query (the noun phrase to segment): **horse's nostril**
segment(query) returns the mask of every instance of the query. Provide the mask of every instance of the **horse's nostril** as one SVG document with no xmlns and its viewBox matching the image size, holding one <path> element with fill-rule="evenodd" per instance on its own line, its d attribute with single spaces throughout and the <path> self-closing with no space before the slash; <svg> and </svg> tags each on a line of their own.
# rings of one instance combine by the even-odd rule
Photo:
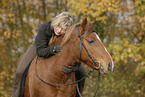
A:
<svg viewBox="0 0 145 97">
<path fill-rule="evenodd" d="M 112 65 L 111 61 L 108 65 L 108 70 L 111 71 L 112 69 Z"/>
</svg>

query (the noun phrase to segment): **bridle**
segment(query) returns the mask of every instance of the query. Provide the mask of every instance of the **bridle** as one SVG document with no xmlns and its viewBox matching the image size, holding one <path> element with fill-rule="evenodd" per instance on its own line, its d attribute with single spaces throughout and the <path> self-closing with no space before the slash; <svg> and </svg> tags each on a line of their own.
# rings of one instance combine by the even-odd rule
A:
<svg viewBox="0 0 145 97">
<path fill-rule="evenodd" d="M 100 73 L 100 68 L 101 68 L 100 63 L 99 61 L 95 61 L 88 51 L 83 42 L 81 36 L 85 33 L 85 31 L 81 33 L 80 33 L 80 27 L 78 28 L 78 36 L 80 40 L 80 59 L 82 61 L 82 45 L 90 58 L 93 61 L 93 64 L 94 65 L 93 68 L 90 70 L 92 73 L 94 70 L 99 70 L 99 73 L 97 77 L 98 77 L 98 84 L 97 84 L 97 89 L 93 97 L 95 97 L 98 91 L 99 88 L 99 79 L 100 79 L 100 75 L 101 73 Z M 98 63 L 99 64 L 99 67 L 97 69 L 96 66 L 94 64 Z M 81 93 L 79 93 L 80 97 L 82 97 Z M 94 31 L 95 32 L 95 31 Z M 88 76 L 87 77 L 88 77 Z M 78 88 L 77 88 L 78 89 Z M 78 90 L 79 91 L 79 90 Z"/>
<path fill-rule="evenodd" d="M 90 77 L 88 76 L 95 70 L 99 70 L 99 73 L 97 77 L 98 77 L 98 84 L 97 89 L 93 97 L 95 97 L 97 93 L 99 87 L 99 83 L 100 75 L 101 74 L 100 71 L 100 62 L 99 61 L 95 61 L 88 51 L 83 42 L 81 36 L 86 32 L 80 33 L 80 26 L 78 29 L 78 36 L 80 40 L 80 58 L 82 62 L 82 46 L 83 46 L 88 55 L 91 59 L 93 62 L 94 67 L 93 65 L 93 67 L 85 76 L 78 80 L 72 83 L 66 84 L 54 84 L 56 83 L 47 82 L 40 78 L 37 73 L 36 68 L 38 57 L 39 56 L 37 56 L 35 64 L 35 71 L 36 77 L 44 83 L 50 85 L 61 86 L 65 86 L 70 85 L 77 84 L 77 89 L 79 93 L 80 97 L 82 97 L 82 96 L 78 89 L 78 83 L 85 79 L 86 77 Z M 96 68 L 94 64 L 97 64 L 95 63 L 99 63 L 99 68 Z"/>
<path fill-rule="evenodd" d="M 85 32 L 85 31 L 81 33 L 80 32 L 80 26 L 78 29 L 78 36 L 80 40 L 80 59 L 82 62 L 82 46 L 83 46 L 88 55 L 93 62 L 93 66 L 94 65 L 93 69 L 100 70 L 100 62 L 99 61 L 95 61 L 88 51 L 83 42 L 81 37 Z M 94 64 L 95 64 L 98 63 L 99 65 L 99 67 L 97 69 L 96 66 Z"/>
</svg>

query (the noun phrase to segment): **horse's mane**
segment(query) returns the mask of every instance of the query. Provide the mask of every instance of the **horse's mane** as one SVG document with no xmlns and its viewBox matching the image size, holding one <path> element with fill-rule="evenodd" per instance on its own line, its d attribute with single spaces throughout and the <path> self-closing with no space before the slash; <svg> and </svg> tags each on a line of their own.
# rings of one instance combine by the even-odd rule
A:
<svg viewBox="0 0 145 97">
<path fill-rule="evenodd" d="M 73 32 L 76 27 L 77 26 L 81 25 L 81 22 L 77 23 L 73 25 L 67 30 L 69 32 L 65 33 L 65 34 L 62 41 L 62 46 L 64 46 L 71 38 L 71 37 L 74 33 Z"/>
</svg>

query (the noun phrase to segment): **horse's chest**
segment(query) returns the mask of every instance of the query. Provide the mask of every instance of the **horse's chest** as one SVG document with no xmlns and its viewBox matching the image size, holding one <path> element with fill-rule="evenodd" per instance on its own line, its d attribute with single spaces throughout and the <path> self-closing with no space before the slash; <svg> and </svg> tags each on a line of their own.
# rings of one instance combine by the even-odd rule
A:
<svg viewBox="0 0 145 97">
<path fill-rule="evenodd" d="M 76 85 L 68 85 L 70 86 L 65 86 L 59 87 L 58 92 L 58 97 L 75 97 L 76 93 Z"/>
<path fill-rule="evenodd" d="M 61 95 L 57 97 L 75 97 L 76 93 L 76 84 L 72 84 L 74 85 L 69 85 L 58 87 L 57 86 L 58 91 L 58 95 Z M 63 81 L 64 83 L 65 81 L 65 85 L 66 84 L 74 83 L 75 81 L 75 79 L 74 75 L 76 74 L 71 74 L 69 77 L 65 78 L 64 76 Z"/>
</svg>

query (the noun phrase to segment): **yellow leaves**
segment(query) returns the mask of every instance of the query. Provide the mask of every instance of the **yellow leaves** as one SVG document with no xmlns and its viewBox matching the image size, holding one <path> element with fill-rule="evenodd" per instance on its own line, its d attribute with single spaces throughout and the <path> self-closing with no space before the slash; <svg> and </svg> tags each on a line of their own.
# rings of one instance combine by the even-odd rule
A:
<svg viewBox="0 0 145 97">
<path fill-rule="evenodd" d="M 1 0 L 0 3 L 1 6 L 0 7 L 4 7 L 3 8 L 7 6 L 7 2 L 5 0 Z"/>
<path fill-rule="evenodd" d="M 18 11 L 19 13 L 18 8 L 12 8 L 17 6 L 16 0 L 9 0 L 9 3 L 5 2 L 5 0 L 1 0 L 2 7 L 0 7 L 0 18 L 3 17 L 2 23 L 3 23 L 2 33 L 0 37 L 0 43 L 1 57 L 3 54 L 2 60 L 10 60 L 6 54 L 5 52 L 9 53 L 12 55 L 12 59 L 16 61 L 20 53 L 18 54 L 16 49 L 29 45 L 21 45 L 22 42 L 23 44 L 23 40 L 19 41 L 22 36 L 22 33 L 24 33 L 26 37 L 26 41 L 29 43 L 33 41 L 32 40 L 31 34 L 36 35 L 38 30 L 38 25 L 39 23 L 43 23 L 42 16 L 43 11 L 39 0 L 27 0 L 30 2 L 26 2 L 25 1 L 27 10 L 23 8 L 24 8 L 23 2 L 20 1 L 21 10 L 22 14 L 22 17 L 20 17 Z M 139 44 L 140 43 L 131 43 L 132 40 L 130 40 L 124 37 L 120 39 L 120 36 L 114 36 L 119 33 L 117 31 L 113 32 L 115 28 L 113 28 L 113 31 L 107 31 L 111 33 L 111 35 L 110 35 L 102 30 L 100 31 L 103 38 L 104 37 L 109 37 L 112 42 L 108 44 L 106 42 L 106 44 L 110 50 L 112 57 L 114 61 L 115 68 L 117 68 L 117 66 L 121 64 L 120 61 L 121 60 L 125 66 L 129 66 L 127 58 L 129 57 L 133 59 L 133 61 L 131 64 L 131 68 L 133 62 L 138 65 L 139 63 L 139 67 L 134 70 L 138 71 L 142 69 L 143 72 L 145 69 L 145 63 L 144 52 L 145 45 L 143 42 Z M 106 21 L 108 17 L 106 16 L 106 12 L 112 11 L 111 15 L 113 15 L 114 16 L 110 18 L 114 18 L 120 11 L 120 10 L 124 8 L 124 6 L 119 6 L 119 1 L 122 1 L 120 0 L 68 0 L 68 5 L 70 9 L 67 10 L 69 10 L 77 17 L 81 14 L 81 19 L 83 19 L 82 16 L 86 16 L 86 14 L 90 18 L 92 24 L 93 22 L 95 26 L 100 26 L 97 28 L 102 29 L 105 25 L 101 25 L 109 21 Z M 120 78 L 120 74 L 121 73 L 117 74 L 113 72 L 115 74 L 112 76 L 107 77 L 108 75 L 103 78 L 102 79 L 100 83 L 101 88 L 99 90 L 100 95 L 98 97 L 102 96 L 106 97 L 107 96 L 113 97 L 117 96 L 122 93 L 123 94 L 119 96 L 121 97 L 127 97 L 132 96 L 130 90 L 132 90 L 133 89 L 128 89 L 128 87 L 133 87 L 134 83 L 128 82 L 127 83 L 129 75 L 126 79 Z M 136 22 L 139 22 L 139 27 L 135 28 L 140 30 L 139 34 L 137 31 L 132 34 L 134 34 L 140 37 L 145 34 L 144 32 L 145 28 L 145 7 L 142 3 L 143 0 L 135 0 L 135 4 L 133 5 L 136 9 L 134 10 L 136 14 L 137 15 L 132 15 L 131 21 L 135 21 L 128 24 L 130 25 Z M 7 93 L 8 89 L 4 89 L 5 87 L 3 86 L 10 86 L 6 83 L 10 83 L 14 77 L 14 74 L 9 74 L 8 76 L 8 70 L 14 72 L 15 72 L 16 68 L 16 67 L 11 68 L 10 70 L 10 66 L 6 66 L 7 62 L 1 67 L 5 67 L 4 72 L 0 72 L 0 93 L 3 93 L 1 97 L 7 97 Z M 88 81 L 87 79 L 87 85 L 84 92 L 84 96 L 82 97 L 91 97 L 93 96 L 92 92 L 95 88 L 96 89 L 94 82 Z M 6 39 L 8 43 L 10 37 L 12 37 L 12 41 L 10 41 L 12 48 L 10 52 L 6 51 L 8 47 L 6 46 L 9 44 L 4 43 L 4 39 Z M 55 14 L 54 9 L 53 8 L 51 12 L 47 9 L 48 14 L 47 16 L 47 20 L 51 20 L 50 19 L 52 13 Z M 20 18 L 22 19 L 24 23 L 24 28 L 22 28 L 21 22 Z M 110 20 L 109 23 L 114 23 L 118 21 L 118 19 L 117 18 L 115 22 Z M 114 42 L 113 37 L 118 38 L 118 40 Z M 28 19 L 26 16 L 25 18 L 26 10 L 28 14 Z M 136 89 L 142 91 L 136 93 L 142 93 L 143 89 Z M 113 27 L 113 25 L 109 25 L 107 28 Z M 5 77 L 9 81 L 5 83 Z M 123 28 L 122 25 L 120 29 L 124 30 L 124 26 Z M 40 11 L 36 10 L 36 6 Z M 35 17 L 35 15 L 40 15 L 40 18 L 39 16 Z M 16 5 L 12 6 L 13 2 Z M 131 4 L 126 5 L 131 7 Z M 94 23 L 99 20 L 99 23 Z M 48 8 L 48 6 L 46 3 L 46 7 Z M 127 32 L 131 34 L 128 35 L 132 35 L 130 32 Z M 29 20 L 34 20 L 32 21 L 27 21 Z M 136 83 L 135 84 L 139 85 L 140 84 Z M 62 0 L 60 1 L 64 1 L 66 0 Z M 118 68 L 119 70 L 122 68 Z M 10 89 L 13 87 L 9 87 Z M 131 69 L 130 66 L 129 69 Z M 110 94 L 113 93 L 113 95 Z M 47 2 L 48 3 L 50 0 Z M 49 5 L 51 4 L 50 2 Z M 34 6 L 29 6 L 32 5 Z M 138 20 L 133 20 L 136 19 Z M 87 95 L 90 94 L 89 96 Z M 129 95 L 124 95 L 127 94 Z"/>
<path fill-rule="evenodd" d="M 136 13 L 140 23 L 141 27 L 141 29 L 139 30 L 144 31 L 145 29 L 145 1 L 143 0 L 137 0 L 134 2 L 135 8 L 136 6 L 135 13 Z"/>
<path fill-rule="evenodd" d="M 0 20 L 2 18 L 2 14 L 0 14 Z"/>
<path fill-rule="evenodd" d="M 120 9 L 117 7 L 119 7 L 118 5 L 118 1 L 114 0 L 93 0 L 89 1 L 89 0 L 88 1 L 84 0 L 78 0 L 80 1 L 76 0 L 78 1 L 74 0 L 68 0 L 69 3 L 68 6 L 72 6 L 72 9 L 69 10 L 72 11 L 73 14 L 77 16 L 78 15 L 80 14 L 78 13 L 83 13 L 83 15 L 89 15 L 87 16 L 92 15 L 90 16 L 96 19 L 96 20 L 101 21 L 104 23 L 107 23 L 105 22 L 107 18 L 106 15 L 102 15 L 104 12 L 109 11 L 119 11 L 116 9 Z"/>
<path fill-rule="evenodd" d="M 8 21 L 8 23 L 15 23 L 15 14 L 11 13 L 6 14 L 8 13 L 6 12 L 2 14 L 0 14 L 0 19 L 2 19 L 2 21 Z"/>
<path fill-rule="evenodd" d="M 0 72 L 0 84 L 1 82 L 0 87 L 0 96 L 3 97 L 9 97 L 11 93 L 11 91 L 10 87 L 13 87 L 9 84 L 11 84 L 13 83 L 11 79 L 15 78 L 14 77 L 10 76 L 14 74 L 10 74 L 10 70 L 12 69 L 9 63 L 8 66 L 6 65 L 2 67 L 4 68 L 3 71 Z M 6 85 L 6 81 L 7 83 L 8 81 L 9 85 Z M 8 88 L 9 88 L 9 89 L 8 90 Z"/>
<path fill-rule="evenodd" d="M 25 17 L 23 17 L 23 21 L 26 22 L 27 20 L 27 18 Z"/>
<path fill-rule="evenodd" d="M 141 63 L 142 66 L 145 65 L 145 61 L 144 59 Z"/>
<path fill-rule="evenodd" d="M 0 92 L 3 92 L 4 88 L 4 84 L 3 80 L 2 80 L 4 76 L 4 72 L 0 72 L 0 84 L 1 82 L 0 87 Z"/>
<path fill-rule="evenodd" d="M 7 16 L 7 17 L 9 20 L 9 22 L 14 23 L 15 23 L 15 18 L 14 17 L 15 15 L 11 13 L 10 12 Z"/>
<path fill-rule="evenodd" d="M 6 38 L 10 38 L 11 33 L 10 32 L 9 28 L 8 30 L 4 32 L 4 37 Z"/>
<path fill-rule="evenodd" d="M 13 34 L 12 38 L 15 39 L 19 39 L 17 38 L 21 36 L 20 33 L 18 33 L 16 29 L 12 32 Z"/>
<path fill-rule="evenodd" d="M 106 24 L 106 21 L 107 17 L 105 16 L 101 16 L 103 17 L 98 17 L 95 19 L 99 21 L 100 19 L 102 24 L 103 23 Z"/>
<path fill-rule="evenodd" d="M 17 32 L 16 29 L 11 32 L 11 31 L 8 27 L 7 30 L 4 32 L 3 37 L 6 39 L 10 38 L 17 39 L 19 36 L 20 38 L 20 33 Z"/>
<path fill-rule="evenodd" d="M 134 91 L 137 93 L 141 93 L 141 91 L 139 90 Z"/>
<path fill-rule="evenodd" d="M 131 48 L 128 48 L 128 53 L 131 53 Z"/>
<path fill-rule="evenodd" d="M 117 62 L 118 64 L 120 60 L 123 60 L 124 63 L 127 63 L 128 62 L 127 58 L 133 58 L 134 61 L 138 63 L 139 61 L 142 66 L 145 62 L 144 55 L 144 51 L 143 47 L 144 49 L 145 47 L 144 43 L 141 44 L 140 42 L 140 44 L 136 43 L 133 44 L 128 41 L 128 39 L 125 39 L 125 38 L 121 40 L 114 44 L 115 43 L 110 43 L 109 46 L 109 48 L 112 48 L 111 53 L 112 51 L 112 57 L 114 60 L 115 65 Z"/>
<path fill-rule="evenodd" d="M 12 13 L 8 14 L 9 19 L 10 18 L 14 16 L 14 14 L 10 14 Z"/>
<path fill-rule="evenodd" d="M 145 30 L 145 13 L 143 17 L 139 17 L 139 21 L 141 24 L 141 29 L 144 30 Z"/>
</svg>

